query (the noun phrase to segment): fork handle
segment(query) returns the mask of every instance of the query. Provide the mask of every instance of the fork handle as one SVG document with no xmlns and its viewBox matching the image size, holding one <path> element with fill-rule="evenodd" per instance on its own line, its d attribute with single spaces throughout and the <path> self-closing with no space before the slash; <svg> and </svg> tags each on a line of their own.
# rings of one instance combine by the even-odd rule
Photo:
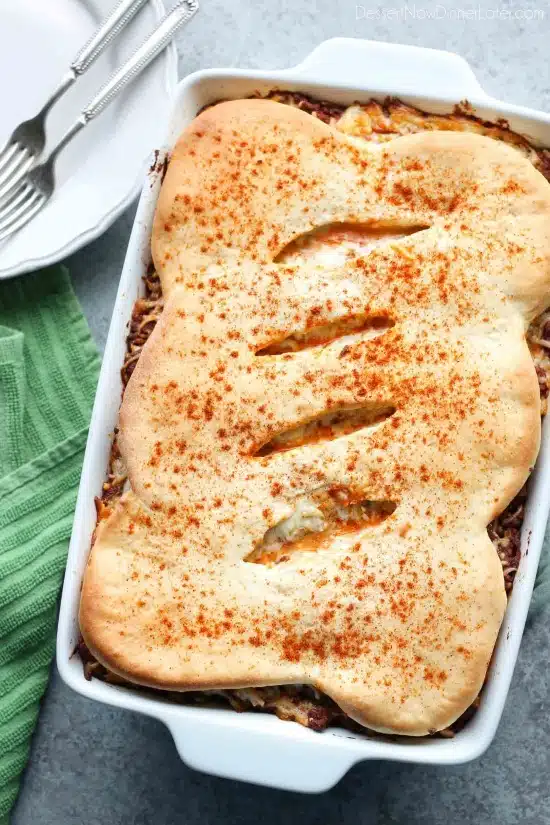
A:
<svg viewBox="0 0 550 825">
<path fill-rule="evenodd" d="M 148 0 L 121 0 L 110 14 L 102 21 L 99 27 L 80 51 L 71 64 L 70 69 L 75 78 L 83 74 L 87 69 L 121 31 Z"/>
<path fill-rule="evenodd" d="M 79 120 L 86 124 L 98 114 L 165 48 L 178 28 L 195 14 L 198 8 L 198 0 L 180 0 L 170 12 L 166 14 L 154 32 L 142 43 L 128 60 L 116 71 L 82 112 Z"/>
<path fill-rule="evenodd" d="M 197 12 L 199 5 L 198 0 L 179 0 L 172 10 L 163 17 L 156 29 L 137 49 L 133 54 L 108 80 L 64 135 L 57 145 L 51 152 L 46 162 L 53 161 L 63 149 L 81 129 L 96 116 L 133 80 L 138 76 L 141 72 L 168 44 L 178 27 L 191 18 Z"/>
<path fill-rule="evenodd" d="M 40 110 L 40 113 L 44 118 L 52 107 L 87 69 L 105 49 L 121 32 L 127 24 L 148 0 L 121 0 L 110 14 L 104 19 L 98 28 L 76 56 L 62 78 L 59 84 Z"/>
</svg>

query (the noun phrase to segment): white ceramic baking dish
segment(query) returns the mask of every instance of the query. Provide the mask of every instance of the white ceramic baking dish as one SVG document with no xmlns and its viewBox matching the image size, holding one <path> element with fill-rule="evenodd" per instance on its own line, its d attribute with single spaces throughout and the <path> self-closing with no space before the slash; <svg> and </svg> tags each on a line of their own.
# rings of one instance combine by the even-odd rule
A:
<svg viewBox="0 0 550 825">
<path fill-rule="evenodd" d="M 144 696 L 132 690 L 84 679 L 81 662 L 73 654 L 78 636 L 77 616 L 81 581 L 95 522 L 94 495 L 100 495 L 118 411 L 121 390 L 120 369 L 124 357 L 127 328 L 133 304 L 141 290 L 141 278 L 150 259 L 149 242 L 152 218 L 160 185 L 160 174 L 152 171 L 145 182 L 126 257 L 104 357 L 86 451 L 60 611 L 56 663 L 65 682 L 86 697 L 158 718 L 169 727 L 181 756 L 188 765 L 210 773 L 286 789 L 317 793 L 330 788 L 357 762 L 368 759 L 389 759 L 408 762 L 448 765 L 466 762 L 480 755 L 491 742 L 503 710 L 527 614 L 550 505 L 550 416 L 545 422 L 542 446 L 532 483 L 522 537 L 522 559 L 478 713 L 454 739 L 403 739 L 398 742 L 331 729 L 321 734 L 267 715 L 183 706 Z M 348 39 L 332 39 L 321 44 L 297 67 L 282 71 L 206 70 L 191 75 L 179 83 L 161 159 L 183 128 L 204 105 L 223 98 L 238 98 L 276 87 L 307 92 L 319 98 L 345 104 L 392 95 L 432 112 L 449 112 L 454 104 L 467 99 L 478 115 L 487 120 L 508 119 L 512 129 L 543 145 L 550 146 L 550 115 L 502 103 L 485 94 L 464 59 L 450 53 L 398 45 Z"/>
</svg>

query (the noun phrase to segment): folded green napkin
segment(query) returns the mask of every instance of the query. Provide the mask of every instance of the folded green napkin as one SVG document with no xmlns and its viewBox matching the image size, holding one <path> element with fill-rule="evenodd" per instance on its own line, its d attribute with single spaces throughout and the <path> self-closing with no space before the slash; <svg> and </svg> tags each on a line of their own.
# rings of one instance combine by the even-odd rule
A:
<svg viewBox="0 0 550 825">
<path fill-rule="evenodd" d="M 56 606 L 63 575 L 90 414 L 100 361 L 65 268 L 58 266 L 0 283 L 0 823 L 5 823 L 17 795 L 21 773 L 26 763 L 41 698 L 45 690 L 55 646 Z"/>
</svg>

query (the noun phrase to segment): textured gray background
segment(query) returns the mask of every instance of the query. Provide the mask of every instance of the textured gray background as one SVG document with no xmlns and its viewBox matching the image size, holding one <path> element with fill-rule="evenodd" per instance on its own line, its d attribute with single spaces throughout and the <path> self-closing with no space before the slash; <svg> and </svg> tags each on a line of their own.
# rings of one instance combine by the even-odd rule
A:
<svg viewBox="0 0 550 825">
<path fill-rule="evenodd" d="M 359 764 L 338 786 L 327 794 L 311 797 L 248 786 L 193 773 L 180 762 L 170 736 L 160 723 L 90 702 L 70 692 L 54 672 L 34 741 L 31 760 L 13 819 L 14 825 L 142 825 L 234 823 L 255 825 L 259 819 L 308 825 L 339 823 L 399 823 L 424 825 L 550 823 L 550 759 L 549 640 L 547 611 L 528 629 L 504 717 L 494 744 L 480 761 L 466 766 L 443 769 L 376 763 Z M 322 40 L 339 34 L 443 48 L 458 52 L 468 59 L 487 91 L 506 100 L 550 111 L 550 3 L 546 0 L 514 2 L 483 0 L 479 3 L 410 0 L 408 9 L 417 9 L 416 19 L 373 22 L 357 20 L 355 0 L 223 0 L 201 0 L 201 12 L 178 39 L 180 76 L 209 66 L 284 67 L 297 63 Z M 134 211 L 133 206 L 98 240 L 67 260 L 78 294 L 100 347 L 104 343 Z M 545 10 L 544 20 L 451 20 L 446 11 L 458 8 L 490 9 Z M 365 8 L 402 7 L 401 0 L 382 0 L 380 5 L 363 0 Z M 421 19 L 421 8 L 436 13 L 438 19 Z"/>
</svg>

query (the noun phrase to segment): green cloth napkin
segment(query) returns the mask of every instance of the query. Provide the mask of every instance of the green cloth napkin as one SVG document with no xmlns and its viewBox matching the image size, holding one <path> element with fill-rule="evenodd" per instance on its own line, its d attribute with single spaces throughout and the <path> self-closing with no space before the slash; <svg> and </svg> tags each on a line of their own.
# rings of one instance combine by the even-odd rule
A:
<svg viewBox="0 0 550 825">
<path fill-rule="evenodd" d="M 65 268 L 57 266 L 0 283 L 0 823 L 5 823 L 18 792 L 20 777 L 27 761 L 32 736 L 55 648 L 56 606 L 63 575 L 92 403 L 97 381 L 100 360 Z"/>
</svg>

